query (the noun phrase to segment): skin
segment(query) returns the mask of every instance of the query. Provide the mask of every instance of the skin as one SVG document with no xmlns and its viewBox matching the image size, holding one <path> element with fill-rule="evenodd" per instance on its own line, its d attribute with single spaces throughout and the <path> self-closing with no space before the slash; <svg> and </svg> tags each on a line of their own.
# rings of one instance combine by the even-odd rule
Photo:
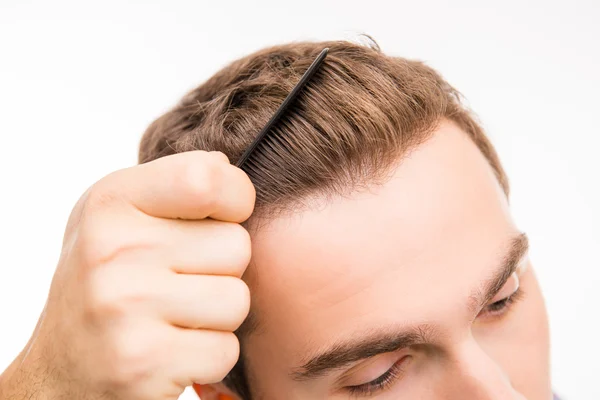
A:
<svg viewBox="0 0 600 400">
<path fill-rule="evenodd" d="M 342 399 L 365 398 L 390 399 L 514 399 L 551 400 L 548 325 L 543 298 L 526 251 L 516 261 L 516 269 L 492 298 L 479 305 L 473 303 L 504 262 L 512 245 L 521 233 L 511 218 L 507 199 L 487 162 L 469 138 L 455 125 L 444 122 L 430 140 L 416 149 L 393 170 L 388 181 L 382 185 L 325 203 L 316 199 L 312 210 L 272 220 L 266 227 L 252 233 L 253 258 L 247 275 L 252 294 L 252 306 L 259 322 L 258 330 L 243 339 L 243 352 L 250 375 L 251 386 L 255 399 Z M 410 346 L 351 363 L 312 379 L 294 380 L 295 376 L 310 359 L 336 344 L 349 344 L 348 353 L 356 343 L 385 332 L 388 338 L 393 338 L 409 327 L 421 324 L 427 326 L 428 336 Z M 402 367 L 399 376 L 384 389 L 370 394 L 352 394 L 346 387 L 365 383 L 383 374 L 398 361 Z M 518 300 L 500 312 L 490 312 L 490 304 L 512 295 L 519 288 Z M 206 389 L 204 399 L 219 398 L 216 393 L 232 393 L 218 385 Z"/>
<path fill-rule="evenodd" d="M 250 260 L 251 246 L 249 234 L 239 223 L 247 219 L 254 208 L 255 190 L 247 175 L 231 164 L 223 153 L 191 152 L 172 156 L 112 173 L 95 184 L 84 194 L 73 210 L 66 229 L 61 256 L 50 290 L 49 297 L 36 329 L 24 350 L 0 377 L 0 399 L 52 400 L 61 399 L 111 400 L 176 400 L 186 387 L 196 383 L 218 382 L 228 373 L 238 359 L 239 343 L 233 332 L 246 317 L 250 304 L 248 286 L 240 279 Z"/>
<path fill-rule="evenodd" d="M 512 261 L 516 273 L 506 275 L 497 294 L 480 306 L 476 301 L 491 285 L 516 242 L 523 251 L 523 239 L 510 217 L 507 201 L 484 158 L 460 130 L 450 124 L 442 124 L 431 140 L 406 157 L 384 185 L 326 203 L 316 198 L 314 209 L 274 220 L 262 230 L 248 232 L 241 227 L 254 208 L 255 191 L 248 177 L 219 153 L 193 152 L 180 154 L 112 173 L 91 187 L 75 206 L 67 226 L 61 255 L 44 311 L 28 344 L 0 378 L 0 398 L 39 400 L 74 398 L 90 400 L 175 400 L 189 384 L 202 391 L 202 400 L 223 399 L 233 395 L 219 383 L 236 362 L 240 345 L 232 332 L 244 321 L 250 307 L 249 286 L 259 329 L 243 339 L 252 388 L 257 399 L 355 399 L 347 387 L 366 383 L 394 366 L 396 378 L 385 390 L 361 397 L 383 399 L 550 399 L 547 320 L 539 287 L 527 258 Z M 413 325 L 419 326 L 417 342 L 364 358 L 309 379 L 296 379 L 314 364 L 309 361 L 333 346 L 343 347 L 342 355 L 351 354 L 369 338 L 378 337 L 366 350 L 387 346 Z M 489 305 L 509 296 L 519 287 L 525 295 L 502 315 L 488 313 Z M 252 259 L 245 283 L 241 278 Z"/>
</svg>

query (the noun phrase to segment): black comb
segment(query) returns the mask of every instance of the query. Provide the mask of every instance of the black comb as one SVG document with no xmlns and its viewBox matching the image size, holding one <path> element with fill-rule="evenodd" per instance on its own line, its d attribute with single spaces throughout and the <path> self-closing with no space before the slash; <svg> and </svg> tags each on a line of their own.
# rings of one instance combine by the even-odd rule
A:
<svg viewBox="0 0 600 400">
<path fill-rule="evenodd" d="M 283 114 L 292 102 L 298 95 L 309 80 L 314 74 L 323 62 L 327 55 L 329 48 L 324 48 L 312 63 L 289 94 L 287 96 L 274 114 L 268 122 L 262 129 L 237 162 L 237 167 L 242 168 L 253 152 L 267 134 Z"/>
</svg>

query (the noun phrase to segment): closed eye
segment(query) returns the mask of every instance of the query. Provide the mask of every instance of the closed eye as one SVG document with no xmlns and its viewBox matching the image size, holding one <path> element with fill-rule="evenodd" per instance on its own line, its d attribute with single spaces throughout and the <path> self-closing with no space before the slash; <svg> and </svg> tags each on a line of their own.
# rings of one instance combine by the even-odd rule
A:
<svg viewBox="0 0 600 400">
<path fill-rule="evenodd" d="M 360 398 L 361 397 L 367 397 L 372 396 L 388 389 L 397 381 L 402 378 L 412 358 L 409 354 L 401 358 L 395 363 L 383 374 L 371 381 L 363 384 L 351 386 L 346 386 L 345 389 L 354 397 Z"/>
<path fill-rule="evenodd" d="M 501 317 L 509 311 L 513 305 L 524 297 L 524 291 L 519 287 L 518 289 L 508 296 L 500 300 L 494 302 L 488 305 L 481 311 L 477 317 L 478 318 L 488 319 L 493 318 L 497 318 Z"/>
</svg>

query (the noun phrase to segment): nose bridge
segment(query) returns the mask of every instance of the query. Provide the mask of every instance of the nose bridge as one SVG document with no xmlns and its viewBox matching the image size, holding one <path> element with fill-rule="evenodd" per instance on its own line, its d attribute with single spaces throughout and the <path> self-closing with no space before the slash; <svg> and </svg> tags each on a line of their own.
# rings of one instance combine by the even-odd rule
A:
<svg viewBox="0 0 600 400">
<path fill-rule="evenodd" d="M 479 345 L 472 337 L 462 343 L 458 348 L 454 356 L 455 360 L 451 367 L 454 369 L 451 374 L 453 381 L 450 386 L 457 392 L 451 397 L 456 399 L 499 400 L 527 400 L 524 396 L 515 391 L 512 386 L 509 378 L 500 367 Z"/>
</svg>

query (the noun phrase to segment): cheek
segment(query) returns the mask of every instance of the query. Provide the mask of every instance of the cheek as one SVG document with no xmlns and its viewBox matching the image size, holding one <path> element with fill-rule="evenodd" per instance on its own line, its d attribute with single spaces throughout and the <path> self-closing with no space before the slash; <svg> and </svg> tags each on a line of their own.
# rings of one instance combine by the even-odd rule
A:
<svg viewBox="0 0 600 400">
<path fill-rule="evenodd" d="M 548 398 L 550 390 L 549 332 L 547 316 L 544 301 L 536 278 L 530 265 L 521 278 L 521 286 L 525 294 L 524 298 L 515 304 L 513 308 L 505 318 L 487 325 L 474 326 L 474 334 L 478 342 L 499 365 L 509 377 L 514 387 L 530 399 Z"/>
</svg>

